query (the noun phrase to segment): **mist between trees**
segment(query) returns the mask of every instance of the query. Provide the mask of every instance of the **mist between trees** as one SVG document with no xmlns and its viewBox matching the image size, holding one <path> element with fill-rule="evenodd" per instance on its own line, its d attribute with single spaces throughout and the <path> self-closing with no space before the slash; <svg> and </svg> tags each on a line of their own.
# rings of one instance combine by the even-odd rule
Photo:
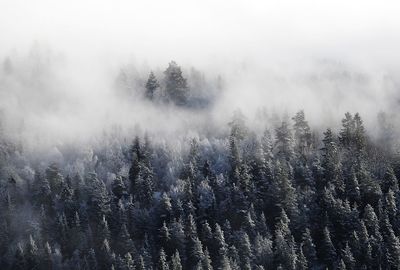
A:
<svg viewBox="0 0 400 270">
<path fill-rule="evenodd" d="M 131 65 L 116 68 L 107 79 L 83 79 L 70 70 L 62 59 L 33 51 L 30 56 L 5 58 L 0 76 L 2 117 L 0 168 L 0 263 L 2 269 L 329 269 L 396 269 L 400 264 L 399 187 L 400 165 L 396 111 L 395 80 L 387 75 L 373 75 L 329 61 L 314 64 L 321 68 L 284 75 L 275 71 L 263 75 L 251 67 L 241 67 L 224 75 L 182 67 L 172 60 L 163 70 L 158 67 L 138 69 Z"/>
</svg>

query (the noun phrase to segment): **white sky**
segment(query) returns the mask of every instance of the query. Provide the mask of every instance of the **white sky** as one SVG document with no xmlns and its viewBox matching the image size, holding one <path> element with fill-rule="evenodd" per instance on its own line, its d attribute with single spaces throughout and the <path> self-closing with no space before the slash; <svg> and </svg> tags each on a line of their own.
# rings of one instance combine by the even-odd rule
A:
<svg viewBox="0 0 400 270">
<path fill-rule="evenodd" d="M 247 59 L 255 61 L 268 61 L 264 57 L 291 55 L 351 57 L 360 61 L 370 61 L 371 57 L 385 63 L 396 57 L 400 38 L 400 5 L 398 1 L 326 1 L 322 0 L 282 1 L 218 1 L 170 0 L 166 1 L 82 0 L 59 1 L 55 0 L 26 1 L 22 0 L 0 0 L 0 50 L 7 53 L 11 48 L 20 50 L 29 47 L 35 41 L 48 45 L 55 49 L 82 57 L 95 56 L 99 53 L 113 56 L 130 54 L 153 63 L 164 63 L 172 58 L 193 64 L 197 62 L 228 58 L 240 61 Z"/>
</svg>

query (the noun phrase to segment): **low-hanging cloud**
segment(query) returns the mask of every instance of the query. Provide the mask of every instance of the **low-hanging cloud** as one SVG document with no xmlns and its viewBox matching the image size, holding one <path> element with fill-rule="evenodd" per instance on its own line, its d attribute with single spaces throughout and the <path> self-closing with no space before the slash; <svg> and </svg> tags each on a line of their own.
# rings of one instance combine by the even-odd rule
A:
<svg viewBox="0 0 400 270">
<path fill-rule="evenodd" d="M 345 111 L 360 112 L 368 126 L 372 127 L 376 122 L 376 114 L 382 110 L 394 115 L 398 110 L 398 63 L 395 52 L 400 40 L 400 36 L 394 29 L 400 24 L 393 7 L 397 4 L 379 5 L 373 2 L 351 3 L 340 1 L 326 5 L 307 0 L 299 4 L 284 1 L 279 4 L 237 1 L 229 3 L 205 1 L 177 1 L 138 3 L 98 1 L 56 3 L 49 1 L 26 3 L 19 1 L 1 1 L 0 6 L 0 56 L 4 63 L 0 75 L 0 102 L 5 126 L 13 137 L 19 137 L 33 147 L 86 141 L 118 128 L 125 137 L 141 130 L 172 137 L 212 131 L 219 127 L 226 127 L 234 110 L 239 109 L 256 125 L 259 114 L 290 115 L 303 108 L 311 124 L 323 128 L 338 124 Z M 214 86 L 218 78 L 222 78 L 223 86 L 217 91 L 213 88 L 213 102 L 206 108 L 194 110 L 153 104 L 137 96 L 121 97 L 116 86 L 116 79 L 121 69 L 125 68 L 140 82 L 144 82 L 152 69 L 162 81 L 162 72 L 173 59 L 183 67 L 184 76 L 189 77 L 192 67 L 200 70 L 209 84 Z M 135 92 L 140 93 L 142 86 L 137 82 Z"/>
</svg>

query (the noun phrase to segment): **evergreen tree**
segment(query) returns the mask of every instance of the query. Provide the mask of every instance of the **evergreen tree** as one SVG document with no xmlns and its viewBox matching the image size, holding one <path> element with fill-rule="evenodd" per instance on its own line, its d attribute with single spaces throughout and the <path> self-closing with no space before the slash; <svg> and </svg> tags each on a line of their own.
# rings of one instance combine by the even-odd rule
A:
<svg viewBox="0 0 400 270">
<path fill-rule="evenodd" d="M 386 256 L 387 260 L 388 268 L 395 269 L 399 268 L 400 262 L 400 243 L 399 238 L 395 235 L 391 226 L 387 226 L 386 241 Z"/>
<path fill-rule="evenodd" d="M 392 168 L 390 166 L 388 169 L 387 167 L 385 174 L 383 178 L 382 185 L 382 190 L 385 194 L 386 193 L 389 191 L 390 188 L 393 192 L 397 193 L 399 190 L 398 181 L 394 172 Z"/>
<path fill-rule="evenodd" d="M 109 201 L 107 190 L 105 185 L 103 181 L 98 179 L 96 173 L 89 173 L 87 177 L 86 181 L 88 185 L 88 198 L 89 196 L 88 207 L 89 207 L 88 212 L 89 215 L 94 224 L 99 224 L 104 216 L 109 214 L 110 210 Z"/>
<path fill-rule="evenodd" d="M 138 262 L 137 267 L 136 269 L 141 270 L 146 270 L 146 266 L 143 258 L 140 254 Z"/>
<path fill-rule="evenodd" d="M 289 175 L 286 169 L 280 165 L 279 161 L 275 167 L 275 175 L 269 192 L 270 200 L 274 205 L 274 210 L 273 215 L 277 216 L 279 209 L 283 209 L 287 213 L 289 214 L 291 218 L 295 218 L 298 213 L 297 200 L 295 188 L 293 187 L 291 182 L 289 178 Z"/>
<path fill-rule="evenodd" d="M 97 270 L 98 268 L 98 264 L 96 256 L 94 249 L 90 249 L 88 255 L 87 262 L 88 260 L 88 265 L 90 270 Z"/>
<path fill-rule="evenodd" d="M 52 191 L 49 183 L 47 179 L 41 176 L 40 173 L 36 172 L 35 174 L 35 178 L 34 182 L 35 184 L 36 190 L 33 196 L 34 196 L 34 201 L 38 204 L 36 205 L 41 206 L 43 205 L 48 213 L 53 213 L 53 206 Z"/>
<path fill-rule="evenodd" d="M 346 266 L 346 269 L 351 270 L 356 266 L 356 263 L 355 258 L 354 258 L 349 245 L 350 244 L 346 243 L 345 249 L 342 250 L 342 259 L 344 262 Z"/>
<path fill-rule="evenodd" d="M 146 92 L 145 94 L 148 99 L 153 100 L 155 92 L 160 86 L 153 72 L 151 71 L 149 75 L 148 79 L 145 86 L 146 90 Z"/>
<path fill-rule="evenodd" d="M 264 266 L 267 269 L 272 268 L 273 258 L 272 242 L 271 239 L 262 236 L 258 233 L 255 238 L 254 241 L 253 247 L 254 251 L 255 263 L 260 266 Z"/>
<path fill-rule="evenodd" d="M 171 246 L 171 238 L 170 233 L 165 221 L 164 221 L 162 226 L 159 230 L 159 242 L 161 247 L 163 247 L 166 252 L 167 255 L 172 253 Z"/>
<path fill-rule="evenodd" d="M 160 251 L 158 267 L 158 269 L 163 270 L 169 270 L 169 267 L 167 262 L 166 255 L 162 247 L 160 250 Z"/>
<path fill-rule="evenodd" d="M 310 264 L 314 264 L 315 263 L 317 258 L 316 255 L 316 248 L 312 238 L 310 230 L 307 228 L 303 234 L 302 239 L 302 243 L 301 245 L 303 253 L 307 260 Z"/>
<path fill-rule="evenodd" d="M 52 251 L 50 246 L 48 242 L 46 242 L 44 248 L 44 252 L 42 260 L 41 258 L 40 268 L 43 269 L 52 269 L 53 265 Z"/>
<path fill-rule="evenodd" d="M 339 262 L 339 264 L 337 268 L 339 270 L 347 270 L 345 262 L 344 262 L 342 258 Z"/>
<path fill-rule="evenodd" d="M 27 269 L 34 269 L 38 267 L 40 258 L 39 257 L 39 251 L 34 240 L 32 236 L 29 237 L 29 242 L 27 243 L 26 250 L 25 254 L 26 264 Z"/>
<path fill-rule="evenodd" d="M 327 130 L 324 134 L 324 140 L 323 138 L 324 147 L 322 148 L 323 154 L 322 167 L 324 170 L 324 182 L 322 186 L 320 184 L 320 189 L 325 186 L 329 183 L 333 183 L 339 193 L 344 192 L 344 185 L 342 177 L 342 165 L 339 156 L 340 154 L 336 145 L 331 129 L 327 129 Z"/>
<path fill-rule="evenodd" d="M 291 131 L 287 122 L 283 121 L 280 126 L 275 129 L 276 143 L 276 156 L 279 160 L 284 161 L 290 161 L 293 155 L 293 140 Z"/>
<path fill-rule="evenodd" d="M 119 176 L 115 178 L 112 184 L 112 191 L 117 200 L 121 199 L 124 194 L 126 193 L 126 189 L 125 185 L 120 176 Z"/>
<path fill-rule="evenodd" d="M 292 118 L 294 122 L 294 127 L 293 125 L 294 131 L 295 147 L 296 151 L 300 156 L 300 157 L 304 159 L 307 155 L 310 147 L 311 145 L 311 133 L 310 128 L 307 121 L 305 119 L 304 111 L 302 110 L 298 112 L 297 112 L 295 116 Z"/>
<path fill-rule="evenodd" d="M 121 228 L 117 237 L 117 247 L 116 251 L 119 252 L 120 255 L 129 253 L 134 254 L 135 254 L 135 247 L 133 241 L 132 241 L 129 233 L 125 224 L 124 223 L 121 227 Z"/>
<path fill-rule="evenodd" d="M 204 255 L 202 263 L 202 268 L 205 270 L 213 270 L 212 264 L 211 260 L 210 255 L 207 248 L 206 248 L 204 252 Z"/>
<path fill-rule="evenodd" d="M 46 179 L 49 182 L 52 192 L 59 194 L 61 191 L 63 184 L 64 181 L 62 176 L 59 171 L 58 165 L 54 163 L 47 168 L 45 173 Z"/>
<path fill-rule="evenodd" d="M 173 102 L 177 105 L 185 105 L 187 101 L 188 97 L 189 89 L 185 78 L 183 77 L 181 69 L 174 61 L 170 61 L 168 68 L 164 71 L 165 77 L 165 88 L 166 94 L 169 100 Z"/>
<path fill-rule="evenodd" d="M 295 243 L 293 237 L 289 228 L 289 220 L 286 215 L 283 209 L 281 215 L 276 225 L 275 231 L 274 246 L 274 251 L 275 263 L 278 267 L 280 265 L 286 269 L 295 269 L 296 265 L 297 256 L 295 250 Z"/>
<path fill-rule="evenodd" d="M 171 270 L 181 270 L 183 269 L 182 266 L 180 257 L 179 252 L 180 251 L 176 251 L 172 257 L 171 260 Z"/>
<path fill-rule="evenodd" d="M 238 249 L 241 263 L 241 267 L 244 269 L 251 267 L 251 261 L 253 257 L 250 240 L 248 235 L 247 234 L 247 233 L 242 231 L 239 236 Z"/>
<path fill-rule="evenodd" d="M 20 243 L 18 243 L 17 246 L 14 257 L 14 260 L 12 265 L 12 269 L 21 270 L 22 270 L 26 269 L 27 265 L 25 258 L 24 252 Z"/>
<path fill-rule="evenodd" d="M 328 267 L 333 269 L 335 263 L 337 259 L 337 255 L 336 250 L 331 240 L 330 232 L 328 228 L 326 226 L 323 233 L 323 240 L 321 248 L 321 254 L 326 265 Z"/>
<path fill-rule="evenodd" d="M 300 270 L 304 270 L 308 269 L 308 263 L 307 259 L 304 254 L 303 251 L 302 246 L 300 246 L 299 251 L 299 253 L 297 257 L 297 262 L 296 269 Z"/>
<path fill-rule="evenodd" d="M 344 147 L 350 147 L 352 144 L 354 140 L 355 123 L 352 115 L 348 112 L 347 112 L 344 119 L 342 119 L 342 130 L 341 128 L 339 139 L 341 143 Z"/>
</svg>

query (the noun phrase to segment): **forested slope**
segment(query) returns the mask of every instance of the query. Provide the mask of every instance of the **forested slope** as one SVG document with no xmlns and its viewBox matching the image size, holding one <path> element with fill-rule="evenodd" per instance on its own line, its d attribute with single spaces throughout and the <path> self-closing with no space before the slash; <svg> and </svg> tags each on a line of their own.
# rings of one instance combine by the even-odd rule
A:
<svg viewBox="0 0 400 270">
<path fill-rule="evenodd" d="M 360 115 L 346 113 L 339 131 L 327 129 L 320 140 L 310 128 L 303 112 L 299 111 L 293 118 L 259 134 L 247 127 L 245 118 L 235 118 L 229 124 L 230 134 L 208 138 L 193 139 L 186 148 L 174 149 L 166 143 L 153 143 L 151 134 L 133 138 L 126 143 L 113 143 L 94 151 L 90 159 L 70 159 L 62 164 L 50 164 L 45 170 L 35 167 L 26 159 L 22 148 L 3 140 L 1 163 L 0 245 L 1 269 L 281 269 L 397 269 L 400 264 L 399 188 L 397 179 L 400 175 L 399 158 L 392 149 L 389 131 L 382 131 L 381 139 L 372 139 L 367 135 Z"/>
</svg>

